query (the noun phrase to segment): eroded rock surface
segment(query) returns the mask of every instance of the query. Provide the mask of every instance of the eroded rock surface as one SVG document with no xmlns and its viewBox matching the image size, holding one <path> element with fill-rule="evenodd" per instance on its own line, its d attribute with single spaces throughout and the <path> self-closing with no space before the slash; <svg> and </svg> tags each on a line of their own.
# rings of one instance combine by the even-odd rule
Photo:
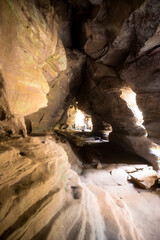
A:
<svg viewBox="0 0 160 240">
<path fill-rule="evenodd" d="M 125 203 L 121 200 L 93 184 L 89 185 L 82 184 L 77 174 L 71 170 L 68 162 L 67 155 L 63 148 L 56 143 L 52 137 L 29 137 L 24 139 L 12 140 L 0 144 L 0 149 L 1 153 L 0 158 L 0 186 L 1 194 L 0 198 L 1 208 L 0 207 L 1 224 L 0 233 L 1 239 L 56 239 L 95 239 L 118 239 L 119 236 L 124 239 L 138 240 L 143 239 L 138 230 L 134 228 L 133 220 Z M 114 213 L 116 210 L 116 216 Z"/>
<path fill-rule="evenodd" d="M 74 97 L 78 99 L 80 108 L 92 115 L 94 131 L 103 130 L 104 124 L 111 124 L 113 129 L 110 140 L 118 143 L 126 149 L 142 155 L 158 169 L 157 162 L 159 156 L 150 151 L 151 148 L 159 148 L 152 142 L 159 143 L 159 133 L 158 82 L 159 24 L 160 2 L 150 0 L 129 2 L 124 0 L 116 2 L 98 1 L 45 1 L 41 0 L 28 2 L 15 0 L 1 1 L 0 5 L 2 14 L 1 19 L 1 57 L 0 61 L 1 93 L 0 121 L 6 121 L 2 124 L 2 135 L 6 132 L 26 132 L 24 125 L 17 129 L 14 125 L 8 130 L 5 124 L 9 125 L 11 116 L 21 119 L 25 116 L 28 129 L 28 132 L 44 133 L 52 130 L 57 123 L 66 123 L 66 111 Z M 142 151 L 134 144 L 136 139 L 141 143 Z M 138 107 L 142 113 L 140 117 L 136 112 Z M 87 55 L 87 65 L 84 64 Z"/>
<path fill-rule="evenodd" d="M 152 142 L 159 143 L 159 112 L 157 102 L 159 98 L 159 92 L 158 79 L 159 73 L 157 60 L 158 60 L 159 45 L 158 42 L 160 4 L 159 1 L 150 1 L 148 0 L 139 8 L 132 13 L 123 23 L 119 32 L 116 32 L 115 38 L 111 39 L 108 47 L 102 47 L 104 52 L 103 56 L 96 56 L 97 62 L 94 56 L 90 55 L 91 59 L 87 59 L 87 65 L 86 80 L 79 95 L 80 107 L 93 115 L 93 119 L 101 119 L 102 122 L 110 123 L 114 129 L 110 136 L 110 140 L 114 141 L 129 150 L 136 153 L 145 158 L 153 164 L 155 168 L 158 168 L 157 162 L 160 156 L 158 150 L 156 155 L 151 151 L 152 147 L 157 149 L 160 147 Z M 91 48 L 95 49 L 101 45 L 101 40 L 97 37 L 95 42 L 91 39 L 87 49 L 89 52 Z M 102 30 L 102 37 L 110 36 L 109 32 L 105 34 Z M 89 27 L 94 31 L 94 26 Z M 98 30 L 104 28 L 97 27 Z M 107 45 L 107 40 L 104 41 Z M 134 145 L 136 140 L 137 144 Z M 138 147 L 138 141 L 140 143 Z"/>
<path fill-rule="evenodd" d="M 49 87 L 48 83 L 50 80 L 49 76 L 51 75 L 53 80 L 58 74 L 60 72 L 66 69 L 66 57 L 64 48 L 58 36 L 57 24 L 53 7 L 49 4 L 39 6 L 36 1 L 28 1 L 30 2 L 13 0 L 14 1 L 1 1 L 0 5 L 1 13 L 2 11 L 0 30 L 1 38 L 0 43 L 1 47 L 0 54 L 1 55 L 0 62 L 0 70 L 2 94 L 1 97 L 1 108 L 6 115 L 6 119 L 8 114 L 25 116 L 36 111 L 41 107 L 47 106 L 47 94 L 49 91 Z"/>
<path fill-rule="evenodd" d="M 84 67 L 85 61 L 85 56 L 81 53 L 78 51 L 72 51 L 68 50 L 67 53 L 67 70 L 64 71 L 59 74 L 54 80 L 50 81 L 49 86 L 50 86 L 50 90 L 47 96 L 48 102 L 47 107 L 41 109 L 35 113 L 26 117 L 31 121 L 32 129 L 33 132 L 41 132 L 39 133 L 50 131 L 63 116 L 65 117 L 65 115 L 71 102 L 73 98 L 76 94 L 81 83 L 83 76 Z M 64 122 L 66 121 L 65 119 Z"/>
<path fill-rule="evenodd" d="M 131 173 L 130 175 L 132 180 L 136 182 L 139 185 L 144 188 L 148 189 L 151 188 L 155 183 L 157 179 L 158 181 L 158 176 L 156 172 L 152 170 L 146 169 L 146 170 L 144 169 L 135 173 Z"/>
<path fill-rule="evenodd" d="M 112 127 L 113 131 L 110 135 L 110 141 L 115 142 L 127 150 L 138 154 L 148 161 L 157 169 L 160 157 L 160 149 L 159 145 L 160 137 L 159 125 L 160 121 L 159 96 L 159 60 L 160 2 L 156 0 L 136 1 L 120 0 L 116 1 L 94 0 L 81 1 L 77 0 L 29 0 L 0 0 L 1 19 L 0 24 L 0 134 L 1 138 L 0 153 L 0 239 L 8 240 L 29 239 L 38 240 L 49 239 L 75 239 L 88 240 L 101 239 L 146 240 L 155 239 L 160 235 L 154 233 L 155 228 L 153 226 L 147 237 L 144 231 L 143 218 L 147 218 L 147 211 L 140 217 L 140 210 L 136 215 L 133 207 L 129 209 L 119 195 L 112 195 L 106 185 L 98 186 L 97 181 L 93 183 L 81 182 L 77 174 L 81 172 L 82 165 L 67 144 L 57 141 L 52 137 L 33 137 L 21 138 L 15 134 L 20 134 L 25 137 L 27 133 L 41 133 L 45 134 L 53 130 L 57 123 L 61 124 L 67 123 L 67 110 L 73 99 L 78 102 L 78 107 L 93 118 L 94 131 L 104 130 L 107 125 Z M 142 202 L 137 201 L 138 210 L 144 205 L 146 201 L 152 199 L 152 195 L 147 193 Z M 121 169 L 117 184 L 122 184 L 123 175 L 126 183 L 127 173 Z M 125 202 L 135 206 L 131 194 Z M 117 170 L 113 170 L 113 182 L 117 181 Z M 68 157 L 73 168 L 77 173 L 70 169 Z M 159 199 L 156 195 L 155 203 L 159 205 Z M 96 169 L 96 171 L 104 171 L 104 169 Z M 153 213 L 156 209 L 151 206 Z M 105 175 L 111 177 L 109 173 Z"/>
</svg>

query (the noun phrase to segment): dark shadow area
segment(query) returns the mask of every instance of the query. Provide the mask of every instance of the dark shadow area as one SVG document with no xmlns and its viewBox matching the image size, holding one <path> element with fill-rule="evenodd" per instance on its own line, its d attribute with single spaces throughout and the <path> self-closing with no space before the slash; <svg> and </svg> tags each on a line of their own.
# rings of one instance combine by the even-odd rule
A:
<svg viewBox="0 0 160 240">
<path fill-rule="evenodd" d="M 83 165 L 88 164 L 95 165 L 99 162 L 102 164 L 134 164 L 143 164 L 150 165 L 145 159 L 135 154 L 126 151 L 118 145 L 109 141 L 98 136 L 93 136 L 93 132 L 75 132 L 71 134 L 70 132 L 64 131 L 55 132 L 60 136 L 62 142 L 63 141 L 69 141 L 70 144 L 73 150 L 73 151 L 80 160 L 81 161 Z"/>
<path fill-rule="evenodd" d="M 106 164 L 114 164 L 118 163 L 135 164 L 139 164 L 139 163 L 148 165 L 148 162 L 144 159 L 139 156 L 128 152 L 124 150 L 117 145 L 113 143 L 107 142 L 98 142 L 100 143 L 95 143 L 87 145 L 81 146 L 83 147 L 78 147 L 78 148 L 72 144 L 72 147 L 76 154 L 76 147 L 77 149 L 78 157 L 84 162 L 82 163 L 90 164 L 94 161 L 101 162 L 99 163 Z"/>
</svg>

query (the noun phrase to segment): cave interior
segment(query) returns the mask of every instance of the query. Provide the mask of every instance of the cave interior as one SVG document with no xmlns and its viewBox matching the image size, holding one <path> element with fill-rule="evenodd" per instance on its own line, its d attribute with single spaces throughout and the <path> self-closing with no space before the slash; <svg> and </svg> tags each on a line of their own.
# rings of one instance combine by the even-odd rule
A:
<svg viewBox="0 0 160 240">
<path fill-rule="evenodd" d="M 159 240 L 160 232 L 159 226 L 160 220 L 160 137 L 160 0 L 27 0 L 0 0 L 1 19 L 0 24 L 0 239 L 5 240 L 146 240 Z"/>
</svg>

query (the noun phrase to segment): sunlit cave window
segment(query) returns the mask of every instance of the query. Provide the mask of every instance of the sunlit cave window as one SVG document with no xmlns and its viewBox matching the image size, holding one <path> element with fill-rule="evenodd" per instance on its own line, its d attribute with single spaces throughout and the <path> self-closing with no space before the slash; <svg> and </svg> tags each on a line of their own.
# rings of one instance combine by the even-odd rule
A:
<svg viewBox="0 0 160 240">
<path fill-rule="evenodd" d="M 145 128 L 143 124 L 144 120 L 143 119 L 143 115 L 141 111 L 139 109 L 136 100 L 136 93 L 135 93 L 129 88 L 122 88 L 121 91 L 122 92 L 120 97 L 125 101 L 127 105 L 130 109 L 135 117 L 135 121 L 136 125 L 141 127 L 142 128 L 146 130 Z M 152 155 L 157 162 L 160 169 L 160 146 L 152 141 L 152 139 L 149 139 L 150 143 L 149 144 L 146 148 L 147 148 L 150 155 Z M 146 133 L 143 137 L 146 137 L 147 140 L 148 136 L 147 130 Z M 146 143 L 147 145 L 147 142 Z"/>
<path fill-rule="evenodd" d="M 93 128 L 93 126 L 91 116 L 86 114 L 74 106 L 70 106 L 69 110 L 68 111 L 67 117 L 68 117 L 67 123 L 69 127 L 70 130 L 77 131 L 82 132 L 80 131 L 88 132 L 92 132 Z"/>
<path fill-rule="evenodd" d="M 157 161 L 159 169 L 159 174 L 160 172 L 160 146 L 156 144 L 151 143 L 153 144 L 152 145 L 150 149 L 150 153 L 155 156 L 157 157 Z"/>
<path fill-rule="evenodd" d="M 143 123 L 144 122 L 143 119 L 143 115 L 141 111 L 139 110 L 136 100 L 136 94 L 129 88 L 124 88 L 124 89 L 122 88 L 121 90 L 122 92 L 120 97 L 124 100 L 125 100 L 126 103 L 129 108 L 130 108 L 134 115 L 136 119 L 136 125 L 140 126 L 140 127 L 144 128 Z"/>
<path fill-rule="evenodd" d="M 155 154 L 160 160 L 160 146 L 157 145 L 155 148 L 155 146 L 151 147 L 150 151 L 151 151 L 152 154 Z"/>
</svg>

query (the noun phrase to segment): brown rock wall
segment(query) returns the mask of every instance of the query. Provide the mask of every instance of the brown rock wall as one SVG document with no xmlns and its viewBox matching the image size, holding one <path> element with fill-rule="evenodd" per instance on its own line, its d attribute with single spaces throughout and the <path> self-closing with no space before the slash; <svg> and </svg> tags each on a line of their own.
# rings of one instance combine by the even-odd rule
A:
<svg viewBox="0 0 160 240">
<path fill-rule="evenodd" d="M 75 238 L 92 240 L 95 239 L 118 239 L 120 235 L 123 239 L 142 240 L 141 235 L 134 225 L 133 219 L 125 203 L 120 199 L 105 191 L 101 188 L 93 184 L 88 185 L 81 183 L 77 174 L 69 169 L 69 165 L 66 153 L 62 147 L 54 141 L 52 137 L 35 137 L 31 138 L 29 137 L 24 139 L 13 140 L 0 144 L 1 155 L 0 156 L 0 192 L 1 190 L 0 201 L 1 205 L 0 212 L 0 238 L 7 240 L 12 239 L 16 240 L 20 239 L 27 240 L 32 239 L 36 240 L 41 239 L 75 239 Z M 121 221 L 121 225 L 117 224 Z M 114 213 L 116 209 L 116 216 Z"/>
<path fill-rule="evenodd" d="M 37 111 L 39 108 L 47 105 L 47 98 L 46 96 L 49 91 L 49 87 L 43 71 L 47 72 L 45 66 L 49 57 L 52 57 L 52 77 L 66 68 L 66 59 L 64 49 L 58 38 L 57 31 L 57 26 L 54 9 L 50 5 L 47 9 L 42 8 L 38 8 L 35 1 L 18 1 L 14 0 L 12 1 L 1 1 L 0 5 L 1 11 L 1 22 L 0 31 L 1 35 L 0 46 L 1 44 L 0 53 L 1 57 L 0 62 L 1 70 L 1 74 L 4 80 L 7 100 L 12 114 L 19 114 L 26 115 Z"/>
</svg>

